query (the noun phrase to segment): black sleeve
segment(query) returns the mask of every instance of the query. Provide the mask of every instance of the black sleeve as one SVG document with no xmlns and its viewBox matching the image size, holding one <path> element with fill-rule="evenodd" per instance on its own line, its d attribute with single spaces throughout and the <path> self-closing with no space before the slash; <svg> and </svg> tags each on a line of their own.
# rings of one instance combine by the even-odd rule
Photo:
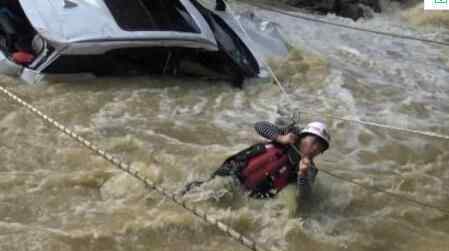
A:
<svg viewBox="0 0 449 251">
<path fill-rule="evenodd" d="M 304 176 L 298 176 L 297 183 L 298 195 L 297 193 L 298 199 L 300 199 L 302 201 L 306 201 L 310 200 L 312 192 L 311 184 L 310 183 L 308 178 Z"/>
<path fill-rule="evenodd" d="M 255 125 L 255 129 L 258 134 L 267 139 L 272 140 L 276 139 L 279 135 L 283 135 L 287 133 L 287 132 L 286 128 L 280 128 L 269 122 L 265 121 L 260 121 L 262 122 L 257 122 Z"/>
<path fill-rule="evenodd" d="M 312 184 L 314 183 L 316 176 L 318 173 L 318 168 L 314 167 L 310 170 L 309 171 L 309 175 L 307 176 L 303 176 L 299 175 L 297 180 L 298 198 L 298 199 L 307 201 L 311 199 L 312 195 Z"/>
</svg>

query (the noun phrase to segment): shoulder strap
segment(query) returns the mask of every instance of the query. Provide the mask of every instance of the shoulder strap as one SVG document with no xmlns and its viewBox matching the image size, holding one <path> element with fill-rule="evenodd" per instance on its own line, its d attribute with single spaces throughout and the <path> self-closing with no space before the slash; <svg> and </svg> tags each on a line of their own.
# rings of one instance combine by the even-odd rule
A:
<svg viewBox="0 0 449 251">
<path fill-rule="evenodd" d="M 287 152 L 290 164 L 294 166 L 297 166 L 299 163 L 301 159 L 300 155 L 299 155 L 293 147 L 289 146 L 287 148 Z"/>
</svg>

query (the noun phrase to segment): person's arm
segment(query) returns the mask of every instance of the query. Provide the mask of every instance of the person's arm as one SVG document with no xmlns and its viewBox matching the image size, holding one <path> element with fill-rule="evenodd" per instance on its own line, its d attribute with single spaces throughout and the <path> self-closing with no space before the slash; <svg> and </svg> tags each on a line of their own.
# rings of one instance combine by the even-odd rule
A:
<svg viewBox="0 0 449 251">
<path fill-rule="evenodd" d="M 289 133 L 287 132 L 287 128 L 280 128 L 269 122 L 265 121 L 260 121 L 262 122 L 257 122 L 255 125 L 255 129 L 258 134 L 267 139 L 283 144 L 290 144 L 294 143 L 296 139 L 296 135 L 293 133 Z"/>
<path fill-rule="evenodd" d="M 310 200 L 312 196 L 312 185 L 318 172 L 318 170 L 309 159 L 301 159 L 300 163 L 297 182 L 298 198 L 299 200 L 304 201 Z"/>
<path fill-rule="evenodd" d="M 298 193 L 297 195 L 298 199 L 302 201 L 306 201 L 310 200 L 312 192 L 312 190 L 308 177 L 304 176 L 298 176 L 297 185 L 297 189 Z"/>
<path fill-rule="evenodd" d="M 271 123 L 266 121 L 262 121 L 255 123 L 255 129 L 258 134 L 263 137 L 270 140 L 274 140 L 282 133 L 280 129 L 278 127 Z"/>
</svg>

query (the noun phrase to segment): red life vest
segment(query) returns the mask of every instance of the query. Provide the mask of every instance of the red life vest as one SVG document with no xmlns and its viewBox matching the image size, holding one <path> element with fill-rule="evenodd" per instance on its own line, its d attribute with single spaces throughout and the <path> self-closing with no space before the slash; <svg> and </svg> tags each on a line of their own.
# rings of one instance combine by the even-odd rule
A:
<svg viewBox="0 0 449 251">
<path fill-rule="evenodd" d="M 289 178 L 294 170 L 289 161 L 286 149 L 281 146 L 267 143 L 265 152 L 249 159 L 247 166 L 239 173 L 243 184 L 248 190 L 255 190 L 260 183 L 266 182 L 268 178 L 275 190 L 279 191 L 289 184 Z"/>
</svg>

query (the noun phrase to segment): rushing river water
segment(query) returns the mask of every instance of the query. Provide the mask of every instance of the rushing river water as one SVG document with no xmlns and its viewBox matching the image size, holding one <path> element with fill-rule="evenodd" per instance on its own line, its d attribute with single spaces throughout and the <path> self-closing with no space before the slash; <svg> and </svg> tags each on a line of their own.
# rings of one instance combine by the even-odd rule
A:
<svg viewBox="0 0 449 251">
<path fill-rule="evenodd" d="M 142 185 L 10 100 L 0 97 L 0 251 L 39 251 L 236 250 L 248 250 L 186 211 L 155 193 L 144 189 Z M 229 155 L 261 139 L 254 133 L 253 123 L 260 120 L 275 120 L 286 103 L 276 86 L 265 80 L 251 81 L 242 89 L 236 89 L 223 82 L 209 82 L 191 79 L 148 78 L 104 79 L 75 82 L 54 82 L 32 87 L 2 76 L 2 85 L 81 135 L 139 169 L 158 184 L 174 192 L 188 181 L 206 177 Z M 277 23 L 291 44 L 319 57 L 328 65 L 322 82 L 304 82 L 288 88 L 294 107 L 410 128 L 449 134 L 449 48 L 395 39 L 315 24 L 257 9 L 257 15 Z M 285 250 L 449 250 L 449 217 L 438 211 L 395 200 L 383 194 L 371 192 L 320 173 L 315 188 L 316 200 L 307 214 L 296 210 L 293 187 L 286 188 L 276 199 L 264 201 L 248 199 L 219 180 L 188 196 L 194 204 L 265 245 Z M 449 208 L 449 141 L 326 119 L 333 137 L 331 149 L 317 160 L 318 166 L 364 183 L 445 208 Z M 380 15 L 355 24 L 361 27 L 444 40 L 449 38 L 448 30 L 412 27 L 393 14 Z M 326 20 L 354 24 L 349 20 L 327 15 Z M 321 118 L 303 115 L 301 123 Z"/>
</svg>

